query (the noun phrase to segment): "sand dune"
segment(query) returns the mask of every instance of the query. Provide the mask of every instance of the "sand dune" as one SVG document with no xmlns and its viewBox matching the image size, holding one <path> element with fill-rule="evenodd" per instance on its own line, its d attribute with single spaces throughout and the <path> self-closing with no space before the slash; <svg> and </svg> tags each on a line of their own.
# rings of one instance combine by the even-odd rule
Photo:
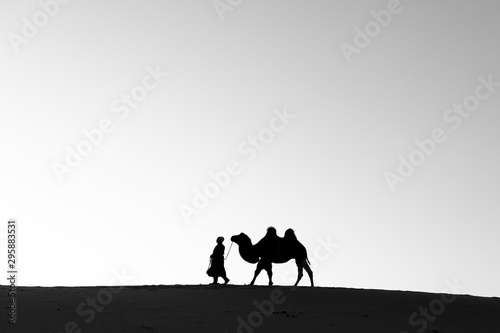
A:
<svg viewBox="0 0 500 333">
<path fill-rule="evenodd" d="M 245 332 L 344 332 L 380 333 L 425 332 L 442 333 L 496 333 L 500 332 L 500 322 L 496 319 L 500 311 L 500 299 L 469 296 L 465 295 L 455 296 L 439 294 L 396 291 L 364 290 L 339 288 L 301 287 L 294 289 L 290 287 L 181 285 L 167 286 L 153 286 L 99 287 L 19 287 L 17 295 L 18 308 L 16 326 L 7 323 L 7 286 L 0 287 L 0 304 L 3 312 L 0 332 L 108 332 Z"/>
</svg>

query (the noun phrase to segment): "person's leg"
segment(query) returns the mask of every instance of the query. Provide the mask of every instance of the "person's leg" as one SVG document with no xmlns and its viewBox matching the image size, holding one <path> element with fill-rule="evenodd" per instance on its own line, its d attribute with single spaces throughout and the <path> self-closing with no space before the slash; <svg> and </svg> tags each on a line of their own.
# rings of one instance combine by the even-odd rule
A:
<svg viewBox="0 0 500 333">
<path fill-rule="evenodd" d="M 224 284 L 226 284 L 230 281 L 229 280 L 227 277 L 225 268 L 223 266 L 222 270 L 222 274 L 221 277 L 223 278 L 225 282 Z"/>
</svg>

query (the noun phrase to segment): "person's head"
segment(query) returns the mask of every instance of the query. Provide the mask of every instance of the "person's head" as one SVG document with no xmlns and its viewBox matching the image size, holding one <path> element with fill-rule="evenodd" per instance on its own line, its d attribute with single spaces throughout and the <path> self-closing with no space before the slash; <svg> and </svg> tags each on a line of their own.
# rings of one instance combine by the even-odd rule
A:
<svg viewBox="0 0 500 333">
<path fill-rule="evenodd" d="M 224 240 L 224 237 L 220 236 L 216 239 L 216 241 L 218 244 L 222 244 Z"/>
</svg>

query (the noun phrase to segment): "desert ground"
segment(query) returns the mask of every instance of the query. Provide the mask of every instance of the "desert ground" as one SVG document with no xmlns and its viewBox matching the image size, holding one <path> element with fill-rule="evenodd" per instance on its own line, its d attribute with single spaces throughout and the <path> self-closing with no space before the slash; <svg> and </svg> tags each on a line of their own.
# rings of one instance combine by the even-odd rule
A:
<svg viewBox="0 0 500 333">
<path fill-rule="evenodd" d="M 98 287 L 17 287 L 16 325 L 9 324 L 7 315 L 9 300 L 7 286 L 0 287 L 0 304 L 3 312 L 0 332 L 58 332 L 78 333 L 83 332 L 238 332 L 242 333 L 259 332 L 304 332 L 411 333 L 415 332 L 450 333 L 500 333 L 500 299 L 459 295 L 436 294 L 419 292 L 352 289 L 342 288 L 273 286 L 209 285 L 150 285 L 146 286 Z"/>
</svg>

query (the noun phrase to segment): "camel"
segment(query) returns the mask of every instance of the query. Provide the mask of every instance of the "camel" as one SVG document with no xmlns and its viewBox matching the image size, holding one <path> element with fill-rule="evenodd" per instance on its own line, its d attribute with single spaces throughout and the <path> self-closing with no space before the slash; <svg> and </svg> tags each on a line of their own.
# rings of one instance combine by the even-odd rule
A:
<svg viewBox="0 0 500 333">
<path fill-rule="evenodd" d="M 239 246 L 239 252 L 242 259 L 252 264 L 257 263 L 257 267 L 253 278 L 249 285 L 254 284 L 257 277 L 263 269 L 267 272 L 269 279 L 269 285 L 273 286 L 272 277 L 272 263 L 285 263 L 294 258 L 298 269 L 298 277 L 294 286 L 297 286 L 303 275 L 303 269 L 305 269 L 310 279 L 311 287 L 314 287 L 313 275 L 307 255 L 307 250 L 297 239 L 293 230 L 288 228 L 283 238 L 276 235 L 276 229 L 269 226 L 266 236 L 254 246 L 251 240 L 246 234 L 242 233 L 232 236 L 230 240 Z"/>
</svg>

